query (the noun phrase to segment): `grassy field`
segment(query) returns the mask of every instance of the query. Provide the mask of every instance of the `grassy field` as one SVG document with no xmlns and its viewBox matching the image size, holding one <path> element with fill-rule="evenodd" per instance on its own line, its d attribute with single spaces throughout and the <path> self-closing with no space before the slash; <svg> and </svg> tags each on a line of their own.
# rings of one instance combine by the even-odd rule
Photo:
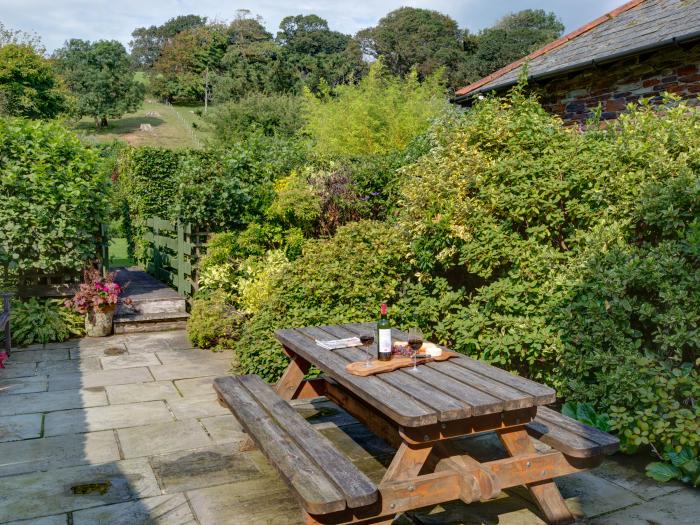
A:
<svg viewBox="0 0 700 525">
<path fill-rule="evenodd" d="M 109 250 L 110 268 L 133 266 L 134 262 L 128 257 L 127 248 L 127 240 L 124 238 L 111 238 L 109 245 Z"/>
<path fill-rule="evenodd" d="M 96 130 L 92 119 L 85 118 L 78 123 L 76 127 L 77 131 L 90 139 L 107 142 L 115 140 L 122 140 L 136 146 L 142 145 L 168 147 L 173 149 L 184 148 L 198 148 L 208 137 L 208 133 L 204 129 L 206 125 L 201 117 L 194 113 L 200 106 L 170 106 L 148 99 L 137 112 L 125 115 L 120 119 L 111 120 L 106 129 Z M 141 124 L 150 124 L 151 130 L 140 130 Z M 196 123 L 198 129 L 192 128 L 192 123 Z"/>
</svg>

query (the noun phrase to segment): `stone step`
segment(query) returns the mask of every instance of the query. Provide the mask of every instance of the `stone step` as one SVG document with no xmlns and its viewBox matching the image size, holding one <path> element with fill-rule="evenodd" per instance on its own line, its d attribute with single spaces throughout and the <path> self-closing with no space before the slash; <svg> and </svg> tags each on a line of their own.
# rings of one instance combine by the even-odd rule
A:
<svg viewBox="0 0 700 525">
<path fill-rule="evenodd" d="M 145 314 L 168 313 L 179 313 L 186 312 L 186 301 L 181 297 L 176 299 L 150 300 L 144 300 L 140 301 L 132 300 L 131 305 L 120 304 L 116 313 L 117 317 Z"/>
<path fill-rule="evenodd" d="M 158 312 L 154 313 L 126 315 L 115 316 L 114 321 L 114 334 L 146 332 L 185 329 L 187 325 L 187 320 L 190 315 L 186 312 Z"/>
</svg>

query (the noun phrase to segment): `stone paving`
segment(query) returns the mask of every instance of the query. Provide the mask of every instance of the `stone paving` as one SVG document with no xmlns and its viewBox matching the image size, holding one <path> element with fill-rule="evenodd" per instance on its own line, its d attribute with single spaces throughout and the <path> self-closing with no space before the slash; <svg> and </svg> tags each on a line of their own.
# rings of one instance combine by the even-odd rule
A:
<svg viewBox="0 0 700 525">
<path fill-rule="evenodd" d="M 259 451 L 239 452 L 237 446 L 245 435 L 230 413 L 218 405 L 211 387 L 213 377 L 229 373 L 230 355 L 191 349 L 183 331 L 167 332 L 113 336 L 16 350 L 0 374 L 0 523 L 18 525 L 158 524 L 163 525 L 199 524 L 204 525 L 250 524 L 281 525 L 301 523 L 298 505 Z M 557 480 L 568 504 L 583 524 L 698 524 L 699 492 L 677 484 L 660 485 L 643 476 L 643 460 L 616 456 L 594 471 Z M 347 414 L 323 399 L 296 403 L 296 408 L 367 474 L 379 482 L 394 451 Z M 396 525 L 470 524 L 535 525 L 544 523 L 524 490 L 516 489 L 490 502 L 468 505 L 458 503 L 426 509 L 397 518 Z M 500 453 L 500 446 L 490 435 L 470 439 L 468 445 L 477 453 Z"/>
</svg>

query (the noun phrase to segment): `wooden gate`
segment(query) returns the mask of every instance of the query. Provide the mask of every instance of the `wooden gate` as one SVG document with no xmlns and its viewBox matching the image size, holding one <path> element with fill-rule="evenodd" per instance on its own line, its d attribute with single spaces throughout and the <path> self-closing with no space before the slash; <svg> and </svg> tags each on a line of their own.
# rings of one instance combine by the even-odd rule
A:
<svg viewBox="0 0 700 525">
<path fill-rule="evenodd" d="M 152 217 L 147 220 L 147 230 L 145 238 L 148 243 L 148 258 L 147 271 L 160 280 L 177 289 L 180 294 L 190 297 L 197 289 L 197 263 L 204 250 L 208 237 L 208 232 L 202 232 L 188 224 L 166 220 L 156 217 Z"/>
</svg>

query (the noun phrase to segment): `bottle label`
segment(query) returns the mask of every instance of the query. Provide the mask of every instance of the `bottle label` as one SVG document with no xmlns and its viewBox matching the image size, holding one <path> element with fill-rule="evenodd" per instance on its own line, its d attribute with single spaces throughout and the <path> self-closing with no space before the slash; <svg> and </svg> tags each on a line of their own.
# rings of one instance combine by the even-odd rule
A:
<svg viewBox="0 0 700 525">
<path fill-rule="evenodd" d="M 378 349 L 379 353 L 391 353 L 391 345 L 392 347 L 391 338 L 391 329 L 379 329 L 378 332 Z"/>
</svg>

